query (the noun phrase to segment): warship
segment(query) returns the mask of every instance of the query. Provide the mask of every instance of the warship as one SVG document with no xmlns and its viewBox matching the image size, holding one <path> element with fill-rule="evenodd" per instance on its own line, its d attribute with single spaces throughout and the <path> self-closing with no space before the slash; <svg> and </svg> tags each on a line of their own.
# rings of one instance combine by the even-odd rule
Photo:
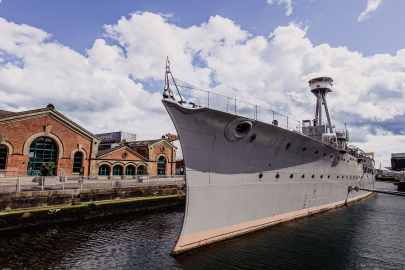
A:
<svg viewBox="0 0 405 270">
<path fill-rule="evenodd" d="M 292 118 L 255 105 L 200 89 L 174 78 L 170 70 L 170 64 L 168 59 L 166 65 L 164 90 L 162 102 L 170 116 L 178 133 L 185 163 L 186 179 L 186 203 L 184 219 L 180 235 L 171 255 L 179 254 L 188 250 L 308 215 L 353 202 L 371 194 L 358 188 L 374 189 L 374 157 L 358 148 L 348 144 L 349 136 L 347 129 L 337 130 L 331 123 L 325 95 L 332 92 L 332 79 L 328 77 L 319 77 L 309 81 L 310 91 L 316 96 L 316 111 L 314 120 L 298 121 Z M 327 117 L 323 121 L 323 108 Z"/>
</svg>

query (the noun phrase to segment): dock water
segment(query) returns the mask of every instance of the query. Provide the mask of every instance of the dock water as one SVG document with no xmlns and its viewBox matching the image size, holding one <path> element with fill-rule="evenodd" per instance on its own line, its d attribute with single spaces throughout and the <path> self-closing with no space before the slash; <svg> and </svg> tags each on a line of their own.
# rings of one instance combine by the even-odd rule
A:
<svg viewBox="0 0 405 270">
<path fill-rule="evenodd" d="M 383 194 L 374 194 L 369 197 L 356 203 L 309 217 L 282 224 L 241 237 L 223 241 L 173 258 L 169 255 L 176 241 L 181 228 L 184 211 L 184 206 L 163 210 L 130 214 L 87 221 L 79 221 L 74 224 L 53 226 L 44 226 L 40 229 L 21 229 L 15 234 L 0 233 L 0 268 L 31 268 L 104 269 L 298 269 L 404 269 L 405 237 L 402 230 L 405 223 L 405 205 L 403 197 Z M 376 182 L 375 189 L 396 191 L 397 186 L 390 183 Z"/>
</svg>

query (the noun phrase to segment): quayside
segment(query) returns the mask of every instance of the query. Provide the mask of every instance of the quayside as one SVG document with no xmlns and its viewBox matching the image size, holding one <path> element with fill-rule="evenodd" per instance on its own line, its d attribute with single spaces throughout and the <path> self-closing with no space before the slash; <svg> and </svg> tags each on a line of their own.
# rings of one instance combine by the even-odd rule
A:
<svg viewBox="0 0 405 270">
<path fill-rule="evenodd" d="M 279 223 L 336 207 L 348 202 L 353 202 L 369 195 L 369 191 L 360 189 L 374 189 L 374 157 L 349 144 L 349 133 L 346 129 L 338 130 L 332 125 L 325 96 L 332 92 L 332 79 L 328 77 L 320 77 L 309 81 L 310 90 L 316 98 L 316 114 L 314 119 L 300 121 L 264 108 L 241 101 L 199 89 L 174 78 L 167 60 L 164 92 L 162 101 L 172 120 L 179 136 L 185 162 L 187 191 L 185 215 L 181 232 L 173 251 L 176 254 L 195 248 Z M 326 118 L 322 119 L 324 110 Z"/>
</svg>

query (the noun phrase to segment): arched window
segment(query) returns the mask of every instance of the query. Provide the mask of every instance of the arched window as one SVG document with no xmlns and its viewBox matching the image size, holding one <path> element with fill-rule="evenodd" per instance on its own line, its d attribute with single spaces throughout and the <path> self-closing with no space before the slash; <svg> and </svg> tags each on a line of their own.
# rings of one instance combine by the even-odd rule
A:
<svg viewBox="0 0 405 270">
<path fill-rule="evenodd" d="M 125 171 L 125 175 L 135 175 L 135 167 L 131 165 L 130 165 L 126 167 Z"/>
<path fill-rule="evenodd" d="M 0 145 L 0 170 L 4 170 L 6 169 L 7 155 L 7 150 L 8 150 L 6 146 L 4 145 Z"/>
<path fill-rule="evenodd" d="M 137 175 L 146 175 L 146 167 L 143 165 L 139 166 L 138 165 L 137 171 Z"/>
<path fill-rule="evenodd" d="M 122 175 L 122 173 L 123 171 L 121 166 L 119 165 L 117 165 L 113 167 L 113 175 Z"/>
<path fill-rule="evenodd" d="M 109 167 L 106 165 L 101 165 L 99 168 L 99 175 L 110 175 Z"/>
<path fill-rule="evenodd" d="M 79 173 L 80 171 L 80 167 L 82 167 L 83 154 L 80 152 L 76 152 L 74 156 L 73 167 L 73 173 Z"/>
<path fill-rule="evenodd" d="M 56 144 L 52 139 L 45 137 L 39 137 L 32 142 L 30 146 L 30 150 L 29 154 L 27 170 L 36 170 L 41 171 L 43 163 L 47 163 L 52 162 L 57 166 L 57 148 Z"/>
<path fill-rule="evenodd" d="M 157 175 L 165 175 L 166 161 L 165 157 L 161 156 L 161 158 L 160 156 L 157 162 L 158 165 L 157 170 Z"/>
</svg>

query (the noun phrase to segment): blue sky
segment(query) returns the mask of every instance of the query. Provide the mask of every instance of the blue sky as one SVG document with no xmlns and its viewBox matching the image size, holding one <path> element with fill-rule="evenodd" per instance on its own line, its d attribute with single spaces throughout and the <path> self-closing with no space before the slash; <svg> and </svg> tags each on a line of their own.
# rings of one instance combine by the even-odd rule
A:
<svg viewBox="0 0 405 270">
<path fill-rule="evenodd" d="M 55 40 L 81 53 L 85 52 L 86 48 L 91 47 L 95 39 L 102 37 L 103 33 L 103 25 L 116 23 L 122 16 L 128 16 L 131 12 L 144 11 L 172 14 L 174 19 L 170 22 L 185 28 L 203 23 L 211 16 L 216 15 L 231 19 L 253 35 L 269 35 L 277 26 L 288 25 L 290 21 L 301 22 L 304 26 L 309 25 L 307 35 L 315 46 L 326 42 L 333 47 L 346 46 L 349 50 L 361 52 L 365 56 L 384 53 L 395 54 L 405 42 L 405 36 L 401 34 L 405 21 L 403 14 L 405 7 L 405 1 L 395 0 L 383 0 L 377 10 L 370 13 L 370 18 L 362 22 L 357 22 L 357 18 L 367 5 L 367 0 L 293 0 L 292 5 L 293 10 L 291 15 L 285 17 L 285 4 L 269 4 L 264 0 L 242 1 L 225 0 L 221 1 L 135 1 L 123 0 L 119 1 L 89 0 L 52 1 L 46 0 L 35 1 L 31 0 L 2 0 L 0 7 L 0 17 L 19 24 L 23 23 L 43 29 L 52 34 Z"/>
<path fill-rule="evenodd" d="M 44 107 L 51 101 L 58 110 L 95 133 L 122 130 L 139 134 L 144 139 L 158 137 L 175 129 L 160 102 L 165 57 L 169 55 L 175 76 L 202 88 L 226 95 L 231 95 L 289 115 L 300 120 L 312 117 L 314 100 L 308 89 L 307 81 L 316 76 L 331 76 L 335 80 L 333 92 L 328 97 L 332 120 L 340 129 L 347 122 L 352 142 L 367 151 L 375 151 L 377 162 L 389 167 L 390 152 L 403 152 L 405 130 L 402 126 L 405 112 L 405 37 L 402 33 L 405 19 L 401 12 L 405 9 L 405 1 L 381 0 L 263 0 L 241 1 L 66 1 L 0 0 L 0 109 L 16 111 Z"/>
</svg>

